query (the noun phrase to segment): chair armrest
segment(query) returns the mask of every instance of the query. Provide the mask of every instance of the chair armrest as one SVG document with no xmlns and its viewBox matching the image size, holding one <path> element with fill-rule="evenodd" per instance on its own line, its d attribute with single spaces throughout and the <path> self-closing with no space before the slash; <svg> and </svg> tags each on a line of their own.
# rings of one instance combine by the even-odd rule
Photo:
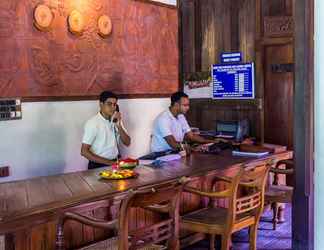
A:
<svg viewBox="0 0 324 250">
<path fill-rule="evenodd" d="M 277 174 L 279 174 L 290 175 L 294 173 L 294 169 L 284 169 L 276 168 L 272 167 L 271 169 L 270 167 L 270 172 Z"/>
<path fill-rule="evenodd" d="M 178 179 L 178 183 L 183 184 L 183 185 L 193 180 L 191 179 L 193 178 L 189 177 L 183 176 Z"/>
<path fill-rule="evenodd" d="M 255 188 L 256 186 L 256 182 L 254 181 L 241 181 L 243 182 L 239 182 L 239 186 L 244 187 L 251 188 Z"/>
<path fill-rule="evenodd" d="M 74 220 L 89 226 L 98 227 L 96 228 L 112 229 L 116 229 L 118 224 L 118 220 L 106 221 L 107 220 L 98 219 L 91 217 L 86 216 L 75 213 L 69 212 L 65 212 L 63 218 L 64 222 L 68 220 Z"/>
<path fill-rule="evenodd" d="M 213 184 L 214 183 L 218 181 L 222 181 L 226 182 L 231 183 L 232 181 L 231 177 L 223 176 L 215 176 L 213 180 Z"/>
<path fill-rule="evenodd" d="M 278 161 L 276 165 L 284 164 L 293 166 L 294 164 L 294 163 L 293 159 L 288 159 L 286 160 L 282 160 Z"/>
<path fill-rule="evenodd" d="M 208 197 L 213 198 L 225 198 L 230 196 L 231 192 L 230 188 L 222 191 L 216 192 L 206 192 L 190 187 L 185 186 L 184 189 L 184 191 L 199 195 Z"/>
<path fill-rule="evenodd" d="M 154 204 L 156 205 L 152 205 L 144 208 L 150 211 L 161 213 L 169 213 L 170 211 L 170 204 L 162 204 L 164 205 L 158 204 Z"/>
</svg>

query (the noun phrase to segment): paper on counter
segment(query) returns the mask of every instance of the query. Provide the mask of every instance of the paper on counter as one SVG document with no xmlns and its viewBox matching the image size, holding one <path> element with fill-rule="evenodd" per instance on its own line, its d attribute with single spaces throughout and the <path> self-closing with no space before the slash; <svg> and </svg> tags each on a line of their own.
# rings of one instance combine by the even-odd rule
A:
<svg viewBox="0 0 324 250">
<path fill-rule="evenodd" d="M 158 160 L 166 162 L 180 159 L 181 157 L 181 155 L 179 154 L 171 154 L 163 156 L 157 158 L 156 160 Z"/>
<path fill-rule="evenodd" d="M 265 156 L 269 154 L 269 152 L 250 152 L 236 151 L 232 151 L 232 155 L 235 156 L 239 156 L 254 157 L 260 157 Z"/>
<path fill-rule="evenodd" d="M 154 161 L 155 160 L 139 160 L 139 165 L 151 165 Z"/>
</svg>

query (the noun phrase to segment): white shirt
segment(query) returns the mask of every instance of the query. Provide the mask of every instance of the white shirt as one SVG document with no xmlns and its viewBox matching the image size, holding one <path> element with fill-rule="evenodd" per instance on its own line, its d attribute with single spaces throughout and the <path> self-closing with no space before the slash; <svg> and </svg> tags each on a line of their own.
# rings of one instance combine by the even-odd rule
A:
<svg viewBox="0 0 324 250">
<path fill-rule="evenodd" d="M 169 109 L 160 114 L 154 121 L 152 137 L 151 144 L 151 151 L 156 152 L 168 150 L 172 149 L 171 147 L 164 138 L 172 134 L 177 142 L 182 142 L 184 138 L 185 134 L 191 130 L 187 121 L 184 115 L 180 114 L 175 118 Z"/>
<path fill-rule="evenodd" d="M 113 159 L 117 158 L 118 154 L 118 144 L 120 141 L 120 136 L 117 129 L 116 125 L 112 122 L 104 118 L 99 112 L 98 114 L 86 122 L 84 129 L 84 133 L 82 143 L 86 144 L 91 145 L 90 151 L 97 155 L 98 155 L 107 159 Z M 122 125 L 124 130 L 123 123 Z"/>
</svg>

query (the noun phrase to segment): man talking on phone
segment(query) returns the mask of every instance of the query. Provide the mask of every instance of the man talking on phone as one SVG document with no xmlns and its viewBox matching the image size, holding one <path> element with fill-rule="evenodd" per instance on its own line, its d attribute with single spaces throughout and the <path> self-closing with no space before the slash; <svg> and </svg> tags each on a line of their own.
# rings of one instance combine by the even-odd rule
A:
<svg viewBox="0 0 324 250">
<path fill-rule="evenodd" d="M 81 155 L 89 160 L 88 169 L 92 169 L 114 164 L 117 160 L 119 153 L 118 146 L 121 141 L 124 145 L 129 146 L 131 142 L 131 140 L 123 124 L 117 102 L 118 98 L 113 92 L 105 91 L 99 95 L 99 104 L 100 110 L 96 115 L 86 122 L 82 142 L 81 151 Z"/>
</svg>

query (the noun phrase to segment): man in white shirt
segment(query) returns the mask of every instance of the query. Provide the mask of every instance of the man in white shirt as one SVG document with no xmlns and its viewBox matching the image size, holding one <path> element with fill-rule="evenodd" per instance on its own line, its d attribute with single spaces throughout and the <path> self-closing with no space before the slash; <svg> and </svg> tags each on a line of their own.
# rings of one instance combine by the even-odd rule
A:
<svg viewBox="0 0 324 250">
<path fill-rule="evenodd" d="M 198 135 L 194 134 L 191 130 L 189 125 L 184 115 L 189 109 L 189 97 L 183 92 L 178 92 L 174 93 L 171 97 L 171 105 L 168 110 L 161 113 L 154 121 L 152 137 L 151 144 L 151 152 L 158 152 L 168 150 L 185 150 L 182 143 L 184 140 L 191 141 L 201 143 L 206 143 L 215 142 L 215 140 L 206 139 Z"/>
<path fill-rule="evenodd" d="M 126 130 L 123 125 L 120 112 L 119 111 L 117 103 L 117 96 L 113 93 L 109 91 L 105 91 L 100 94 L 99 101 L 100 110 L 97 115 L 96 115 L 86 122 L 84 129 L 84 133 L 82 141 L 81 151 L 81 155 L 89 160 L 88 169 L 91 169 L 108 165 L 114 164 L 119 154 L 118 147 L 120 140 L 125 145 L 129 147 L 131 140 Z"/>
</svg>

